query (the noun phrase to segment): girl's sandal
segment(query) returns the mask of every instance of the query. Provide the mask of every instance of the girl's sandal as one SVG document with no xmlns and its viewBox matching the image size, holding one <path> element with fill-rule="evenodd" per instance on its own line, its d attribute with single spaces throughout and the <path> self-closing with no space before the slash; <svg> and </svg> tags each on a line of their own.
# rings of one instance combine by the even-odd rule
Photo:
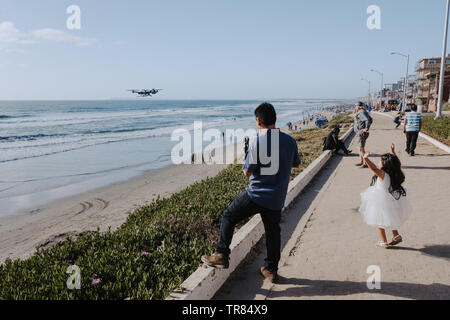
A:
<svg viewBox="0 0 450 320">
<path fill-rule="evenodd" d="M 396 235 L 398 236 L 395 236 L 389 244 L 391 246 L 397 245 L 398 244 L 402 242 L 402 237 L 400 235 Z"/>
<path fill-rule="evenodd" d="M 380 248 L 389 249 L 389 244 L 385 242 L 381 241 L 378 241 L 376 245 L 376 246 Z"/>
</svg>

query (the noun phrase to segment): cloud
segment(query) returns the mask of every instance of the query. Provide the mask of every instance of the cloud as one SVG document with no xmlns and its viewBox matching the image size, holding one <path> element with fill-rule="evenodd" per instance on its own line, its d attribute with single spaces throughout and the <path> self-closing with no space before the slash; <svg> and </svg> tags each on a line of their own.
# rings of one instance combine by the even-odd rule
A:
<svg viewBox="0 0 450 320">
<path fill-rule="evenodd" d="M 86 46 L 96 42 L 96 40 L 75 36 L 65 31 L 56 29 L 49 28 L 37 29 L 30 32 L 23 32 L 16 28 L 12 22 L 8 21 L 0 23 L 0 44 L 13 44 L 20 45 L 37 43 L 44 42 L 65 42 L 74 44 L 80 46 Z"/>
<path fill-rule="evenodd" d="M 20 31 L 16 28 L 12 22 L 6 21 L 7 22 L 0 23 L 0 42 L 7 43 L 23 43 L 27 41 L 27 37 L 26 34 Z"/>
<path fill-rule="evenodd" d="M 34 39 L 39 40 L 45 41 L 62 42 L 68 42 L 73 43 L 80 46 L 84 46 L 89 45 L 95 42 L 95 40 L 91 39 L 74 36 L 64 31 L 55 29 L 45 28 L 47 29 L 39 29 L 32 32 Z"/>
</svg>

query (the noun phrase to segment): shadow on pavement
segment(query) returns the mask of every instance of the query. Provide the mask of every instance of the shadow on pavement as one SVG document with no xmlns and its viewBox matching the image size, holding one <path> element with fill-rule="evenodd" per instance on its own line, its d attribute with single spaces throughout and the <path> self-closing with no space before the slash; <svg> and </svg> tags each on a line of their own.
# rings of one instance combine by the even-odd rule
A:
<svg viewBox="0 0 450 320">
<path fill-rule="evenodd" d="M 401 168 L 408 169 L 412 169 L 435 170 L 450 170 L 450 167 L 433 167 L 417 166 L 404 166 Z"/>
<path fill-rule="evenodd" d="M 445 259 L 450 260 L 450 245 L 430 245 L 420 249 L 397 246 L 394 246 L 389 249 L 394 250 L 399 250 L 412 251 L 421 252 L 421 253 L 426 255 Z"/>
<path fill-rule="evenodd" d="M 317 296 L 341 296 L 366 293 L 369 294 L 381 294 L 404 298 L 421 300 L 434 299 L 450 299 L 450 286 L 438 283 L 434 283 L 429 285 L 397 282 L 381 282 L 381 289 L 368 289 L 366 282 L 341 281 L 325 280 L 313 280 L 280 277 L 277 285 L 293 285 L 298 287 L 289 288 L 283 291 L 271 291 L 269 294 L 269 299 L 276 298 L 287 298 Z"/>
<path fill-rule="evenodd" d="M 415 153 L 415 156 L 422 156 L 437 157 L 446 157 L 450 156 L 450 154 L 425 154 Z"/>
</svg>

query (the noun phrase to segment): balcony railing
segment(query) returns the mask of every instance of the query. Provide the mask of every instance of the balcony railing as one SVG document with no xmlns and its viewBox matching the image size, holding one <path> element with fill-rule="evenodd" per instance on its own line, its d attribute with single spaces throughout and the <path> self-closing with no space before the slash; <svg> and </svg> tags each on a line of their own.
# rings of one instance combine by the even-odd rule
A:
<svg viewBox="0 0 450 320">
<path fill-rule="evenodd" d="M 437 62 L 433 63 L 429 63 L 421 62 L 416 65 L 415 71 L 418 72 L 422 70 L 433 69 L 435 68 L 438 69 L 440 68 L 440 61 L 434 60 Z"/>
</svg>

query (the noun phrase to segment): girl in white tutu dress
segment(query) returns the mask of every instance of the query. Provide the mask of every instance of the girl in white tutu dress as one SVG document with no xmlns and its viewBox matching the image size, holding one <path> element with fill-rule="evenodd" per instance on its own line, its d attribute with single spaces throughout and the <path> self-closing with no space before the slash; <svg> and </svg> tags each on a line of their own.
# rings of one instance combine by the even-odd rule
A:
<svg viewBox="0 0 450 320">
<path fill-rule="evenodd" d="M 405 221 L 412 212 L 412 208 L 407 198 L 405 189 L 402 187 L 405 177 L 401 169 L 401 163 L 395 152 L 395 147 L 392 143 L 391 148 L 392 153 L 388 153 L 381 156 L 380 169 L 369 160 L 370 153 L 369 152 L 364 155 L 364 159 L 369 167 L 375 174 L 372 179 L 371 186 L 361 193 L 361 205 L 359 211 L 362 215 L 364 220 L 367 224 L 378 228 L 381 239 L 376 246 L 387 249 L 391 246 L 396 245 L 402 242 L 402 238 L 398 232 L 398 229 Z M 385 228 L 392 228 L 393 238 L 391 242 L 387 243 Z"/>
</svg>

